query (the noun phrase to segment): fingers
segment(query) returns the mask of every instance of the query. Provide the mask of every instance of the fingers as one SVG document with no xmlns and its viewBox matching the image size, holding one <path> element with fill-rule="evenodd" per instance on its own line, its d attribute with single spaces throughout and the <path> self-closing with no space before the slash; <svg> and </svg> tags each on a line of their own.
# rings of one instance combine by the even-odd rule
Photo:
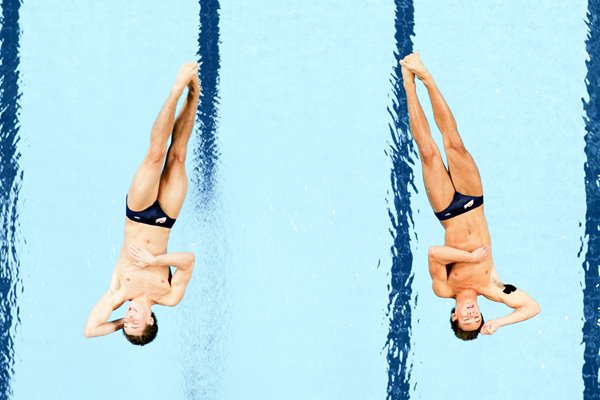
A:
<svg viewBox="0 0 600 400">
<path fill-rule="evenodd" d="M 489 245 L 485 245 L 481 247 L 482 251 L 482 257 L 483 259 L 487 258 L 490 252 L 490 247 Z"/>
<path fill-rule="evenodd" d="M 151 253 L 148 250 L 140 248 L 134 245 L 128 245 L 128 252 L 132 260 L 134 265 L 141 267 L 146 267 L 154 264 L 157 258 Z"/>
<path fill-rule="evenodd" d="M 495 327 L 493 323 L 485 323 L 480 332 L 481 334 L 486 335 L 490 335 L 494 334 L 498 327 Z"/>
<path fill-rule="evenodd" d="M 133 245 L 129 245 L 128 247 L 128 251 L 130 255 L 133 259 L 139 263 L 143 256 L 142 250 L 137 247 Z"/>
<path fill-rule="evenodd" d="M 128 246 L 128 251 L 134 258 L 138 258 L 140 253 L 140 250 L 134 246 L 133 245 L 129 245 L 131 246 Z"/>
</svg>

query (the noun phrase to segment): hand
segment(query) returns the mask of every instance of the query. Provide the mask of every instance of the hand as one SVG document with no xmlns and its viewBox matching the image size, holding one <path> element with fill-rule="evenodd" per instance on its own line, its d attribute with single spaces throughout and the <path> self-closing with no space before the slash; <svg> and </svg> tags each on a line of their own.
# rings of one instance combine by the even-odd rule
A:
<svg viewBox="0 0 600 400">
<path fill-rule="evenodd" d="M 401 69 L 401 73 L 403 78 L 403 82 L 406 84 L 410 83 L 414 83 L 415 76 L 416 75 L 405 66 L 405 62 L 402 60 L 400 61 Z"/>
<path fill-rule="evenodd" d="M 484 335 L 491 335 L 497 331 L 500 327 L 501 326 L 498 321 L 494 320 L 492 320 L 485 322 L 485 323 L 481 329 L 480 333 Z"/>
<path fill-rule="evenodd" d="M 491 248 L 489 245 L 485 245 L 481 247 L 476 249 L 472 252 L 471 253 L 474 259 L 474 262 L 480 262 L 484 260 L 489 256 Z"/>
<path fill-rule="evenodd" d="M 135 265 L 143 268 L 149 266 L 155 265 L 156 261 L 156 257 L 152 255 L 149 251 L 137 247 L 131 244 L 128 248 L 128 252 L 133 261 Z"/>
</svg>

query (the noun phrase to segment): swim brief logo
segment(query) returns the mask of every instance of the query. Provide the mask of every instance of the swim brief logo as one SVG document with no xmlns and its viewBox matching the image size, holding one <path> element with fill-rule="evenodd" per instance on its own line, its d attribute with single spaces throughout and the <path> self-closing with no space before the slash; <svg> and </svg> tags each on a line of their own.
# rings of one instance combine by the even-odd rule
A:
<svg viewBox="0 0 600 400">
<path fill-rule="evenodd" d="M 134 216 L 135 219 L 140 220 L 140 217 L 138 216 Z"/>
<path fill-rule="evenodd" d="M 156 218 L 155 223 L 159 223 L 161 224 L 165 222 L 166 222 L 166 217 L 162 217 L 157 219 Z"/>
<path fill-rule="evenodd" d="M 466 209 L 472 207 L 474 203 L 474 200 L 472 199 L 463 206 L 465 210 Z"/>
</svg>

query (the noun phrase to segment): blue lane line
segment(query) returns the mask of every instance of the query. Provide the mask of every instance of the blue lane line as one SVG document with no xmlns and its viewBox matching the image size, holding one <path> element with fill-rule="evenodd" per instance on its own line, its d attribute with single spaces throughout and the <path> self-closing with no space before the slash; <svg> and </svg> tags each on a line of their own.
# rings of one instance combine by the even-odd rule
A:
<svg viewBox="0 0 600 400">
<path fill-rule="evenodd" d="M 413 276 L 412 268 L 413 258 L 410 246 L 410 228 L 413 224 L 410 197 L 410 187 L 416 192 L 412 167 L 415 150 L 408 130 L 409 124 L 406 99 L 400 67 L 397 62 L 411 52 L 413 47 L 412 38 L 414 34 L 414 9 L 412 0 L 395 0 L 396 49 L 395 54 L 396 62 L 391 81 L 393 85 L 393 105 L 387 108 L 393 122 L 389 125 L 392 141 L 390 148 L 386 153 L 390 156 L 393 166 L 390 177 L 393 195 L 393 208 L 387 208 L 392 225 L 390 232 L 394 241 L 391 250 L 392 257 L 391 282 L 388 287 L 389 293 L 388 314 L 390 321 L 390 328 L 386 343 L 388 367 L 387 399 L 410 399 L 410 381 L 412 365 L 407 362 L 411 346 L 412 314 L 412 307 L 411 303 Z"/>
<path fill-rule="evenodd" d="M 221 238 L 217 173 L 219 156 L 217 131 L 218 127 L 220 63 L 220 4 L 218 0 L 199 0 L 200 11 L 199 16 L 198 50 L 199 74 L 201 89 L 200 99 L 197 110 L 195 132 L 197 143 L 194 154 L 191 178 L 192 184 L 191 196 L 194 202 L 196 227 L 199 231 L 196 238 L 202 246 L 202 270 L 197 272 L 188 290 L 189 296 L 194 292 L 197 297 L 187 299 L 194 305 L 184 308 L 186 314 L 183 319 L 186 323 L 183 346 L 187 346 L 182 362 L 184 399 L 194 399 L 215 400 L 222 398 L 222 389 L 221 378 L 223 361 L 220 352 L 224 326 L 221 319 L 223 312 L 223 291 L 225 274 L 213 266 L 219 265 L 219 256 L 223 242 L 216 238 Z"/>
<path fill-rule="evenodd" d="M 19 309 L 17 303 L 17 289 L 20 284 L 19 273 L 19 260 L 15 245 L 18 237 L 19 195 L 23 179 L 23 174 L 18 163 L 20 156 L 17 147 L 19 140 L 19 102 L 20 96 L 19 85 L 19 43 L 20 33 L 19 20 L 20 0 L 2 0 L 2 18 L 0 32 L 0 221 L 0 233 L 0 399 L 9 399 L 12 393 L 11 381 L 14 371 L 14 356 L 13 337 L 16 327 L 19 323 Z"/>
<path fill-rule="evenodd" d="M 201 94 L 198 109 L 198 123 L 197 132 L 199 140 L 198 146 L 195 150 L 194 177 L 196 186 L 199 190 L 200 202 L 203 207 L 212 202 L 212 197 L 215 186 L 215 177 L 219 155 L 217 136 L 219 95 L 218 88 L 219 82 L 220 62 L 219 43 L 220 37 L 219 22 L 220 18 L 219 13 L 220 5 L 218 0 L 200 0 L 200 27 L 198 40 L 199 50 L 198 54 L 200 65 L 199 72 L 201 84 Z"/>
<path fill-rule="evenodd" d="M 588 4 L 588 20 L 589 34 L 586 43 L 586 48 L 590 60 L 586 62 L 588 69 L 586 81 L 590 101 L 584 103 L 586 132 L 585 139 L 585 152 L 587 160 L 584 166 L 587 209 L 585 232 L 588 244 L 583 267 L 585 275 L 585 282 L 583 290 L 584 308 L 583 342 L 585 347 L 582 373 L 584 384 L 584 399 L 600 399 L 600 384 L 598 380 L 600 335 L 600 329 L 598 325 L 600 316 L 600 277 L 598 269 L 600 265 L 600 154 L 600 7 L 600 1 L 590 0 Z"/>
</svg>

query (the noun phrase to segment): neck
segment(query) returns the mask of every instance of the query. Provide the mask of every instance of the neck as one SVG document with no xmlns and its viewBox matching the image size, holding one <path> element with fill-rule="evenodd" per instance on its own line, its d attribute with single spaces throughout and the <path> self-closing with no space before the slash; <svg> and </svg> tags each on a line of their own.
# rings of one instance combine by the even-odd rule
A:
<svg viewBox="0 0 600 400">
<path fill-rule="evenodd" d="M 461 291 L 457 293 L 456 292 L 455 299 L 457 304 L 467 302 L 465 301 L 470 301 L 474 303 L 478 300 L 477 299 L 478 294 L 475 290 L 471 289 L 465 289 Z"/>
<path fill-rule="evenodd" d="M 130 301 L 142 305 L 148 306 L 149 309 L 154 303 L 153 302 L 148 295 L 144 294 L 132 298 Z"/>
</svg>

